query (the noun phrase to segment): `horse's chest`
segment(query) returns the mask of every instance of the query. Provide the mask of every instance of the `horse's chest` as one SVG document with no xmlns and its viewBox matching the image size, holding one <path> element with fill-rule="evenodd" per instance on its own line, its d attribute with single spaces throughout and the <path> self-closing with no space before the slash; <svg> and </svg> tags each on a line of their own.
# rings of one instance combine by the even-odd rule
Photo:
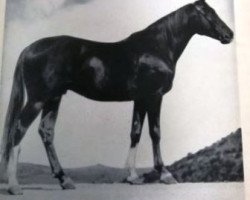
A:
<svg viewBox="0 0 250 200">
<path fill-rule="evenodd" d="M 140 90 L 144 91 L 144 93 L 157 94 L 163 95 L 163 94 L 167 92 L 171 89 L 174 76 L 174 68 L 170 66 L 167 62 L 160 58 L 153 55 L 148 54 L 143 54 L 139 59 L 138 61 L 139 65 L 138 74 L 138 86 Z"/>
</svg>

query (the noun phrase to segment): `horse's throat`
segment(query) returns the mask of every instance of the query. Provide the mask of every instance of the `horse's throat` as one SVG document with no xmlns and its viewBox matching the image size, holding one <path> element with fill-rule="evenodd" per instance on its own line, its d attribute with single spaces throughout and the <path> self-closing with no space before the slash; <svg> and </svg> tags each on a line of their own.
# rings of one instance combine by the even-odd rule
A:
<svg viewBox="0 0 250 200">
<path fill-rule="evenodd" d="M 176 63 L 184 51 L 193 35 L 194 34 L 189 34 L 189 33 L 185 35 L 182 34 L 186 34 L 185 33 L 185 30 L 181 35 L 176 37 L 176 38 L 172 39 L 175 41 L 170 46 L 170 52 L 169 50 L 170 54 L 169 57 L 171 58 L 173 63 L 176 64 Z"/>
</svg>

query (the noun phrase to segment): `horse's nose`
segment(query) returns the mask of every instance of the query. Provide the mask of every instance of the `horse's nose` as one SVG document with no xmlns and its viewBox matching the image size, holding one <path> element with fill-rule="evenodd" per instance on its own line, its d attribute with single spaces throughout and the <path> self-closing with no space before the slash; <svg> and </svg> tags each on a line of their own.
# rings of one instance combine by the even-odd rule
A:
<svg viewBox="0 0 250 200">
<path fill-rule="evenodd" d="M 234 34 L 233 31 L 230 31 L 229 34 L 229 38 L 233 39 L 234 38 Z"/>
<path fill-rule="evenodd" d="M 231 30 L 223 34 L 223 36 L 221 38 L 221 42 L 222 44 L 226 44 L 230 43 L 233 39 L 234 35 L 233 30 L 232 32 Z"/>
<path fill-rule="evenodd" d="M 223 36 L 224 39 L 228 40 L 232 40 L 234 36 L 234 35 L 233 31 L 229 30 L 231 31 L 226 32 Z"/>
</svg>

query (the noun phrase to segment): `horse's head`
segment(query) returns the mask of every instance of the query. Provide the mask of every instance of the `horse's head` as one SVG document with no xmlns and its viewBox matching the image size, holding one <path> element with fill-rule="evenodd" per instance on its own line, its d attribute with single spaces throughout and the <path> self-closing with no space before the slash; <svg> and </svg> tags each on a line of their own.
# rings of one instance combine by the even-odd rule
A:
<svg viewBox="0 0 250 200">
<path fill-rule="evenodd" d="M 231 42 L 233 38 L 233 32 L 220 18 L 216 13 L 213 8 L 210 7 L 205 1 L 206 0 L 198 0 L 193 4 L 195 8 L 194 10 L 195 16 L 194 24 L 193 25 L 195 28 L 198 34 L 208 36 L 218 40 L 223 44 L 227 44 Z"/>
</svg>

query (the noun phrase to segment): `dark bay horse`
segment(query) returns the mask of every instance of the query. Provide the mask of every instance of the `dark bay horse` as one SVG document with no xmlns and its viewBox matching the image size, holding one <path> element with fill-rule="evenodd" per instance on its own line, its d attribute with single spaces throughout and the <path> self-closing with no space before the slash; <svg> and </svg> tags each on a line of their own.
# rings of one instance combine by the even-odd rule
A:
<svg viewBox="0 0 250 200">
<path fill-rule="evenodd" d="M 200 0 L 183 7 L 160 19 L 143 30 L 135 33 L 121 41 L 113 43 L 104 43 L 66 36 L 51 37 L 42 39 L 25 48 L 19 57 L 15 71 L 10 101 L 7 113 L 2 144 L 2 162 L 8 172 L 9 194 L 22 194 L 22 190 L 18 184 L 16 174 L 20 143 L 28 128 L 41 111 L 42 113 L 41 122 L 38 130 L 46 150 L 53 174 L 59 181 L 62 189 L 73 189 L 74 185 L 70 178 L 65 174 L 58 160 L 53 143 L 54 131 L 59 105 L 62 97 L 67 90 L 71 90 L 90 99 L 101 101 L 134 101 L 134 105 L 131 135 L 131 144 L 127 161 L 130 174 L 127 180 L 132 183 L 136 183 L 138 179 L 135 168 L 136 153 L 141 134 L 144 118 L 147 113 L 149 124 L 149 132 L 152 140 L 154 160 L 154 168 L 160 175 L 160 181 L 167 183 L 175 181 L 164 166 L 161 155 L 160 146 L 160 115 L 162 96 L 171 89 L 175 73 L 176 63 L 192 36 L 196 34 L 204 35 L 219 40 L 223 45 L 231 42 L 233 38 L 233 33 L 227 25 L 221 20 L 213 9 L 204 1 L 204 0 Z M 25 93 L 28 95 L 25 103 Z"/>
</svg>

